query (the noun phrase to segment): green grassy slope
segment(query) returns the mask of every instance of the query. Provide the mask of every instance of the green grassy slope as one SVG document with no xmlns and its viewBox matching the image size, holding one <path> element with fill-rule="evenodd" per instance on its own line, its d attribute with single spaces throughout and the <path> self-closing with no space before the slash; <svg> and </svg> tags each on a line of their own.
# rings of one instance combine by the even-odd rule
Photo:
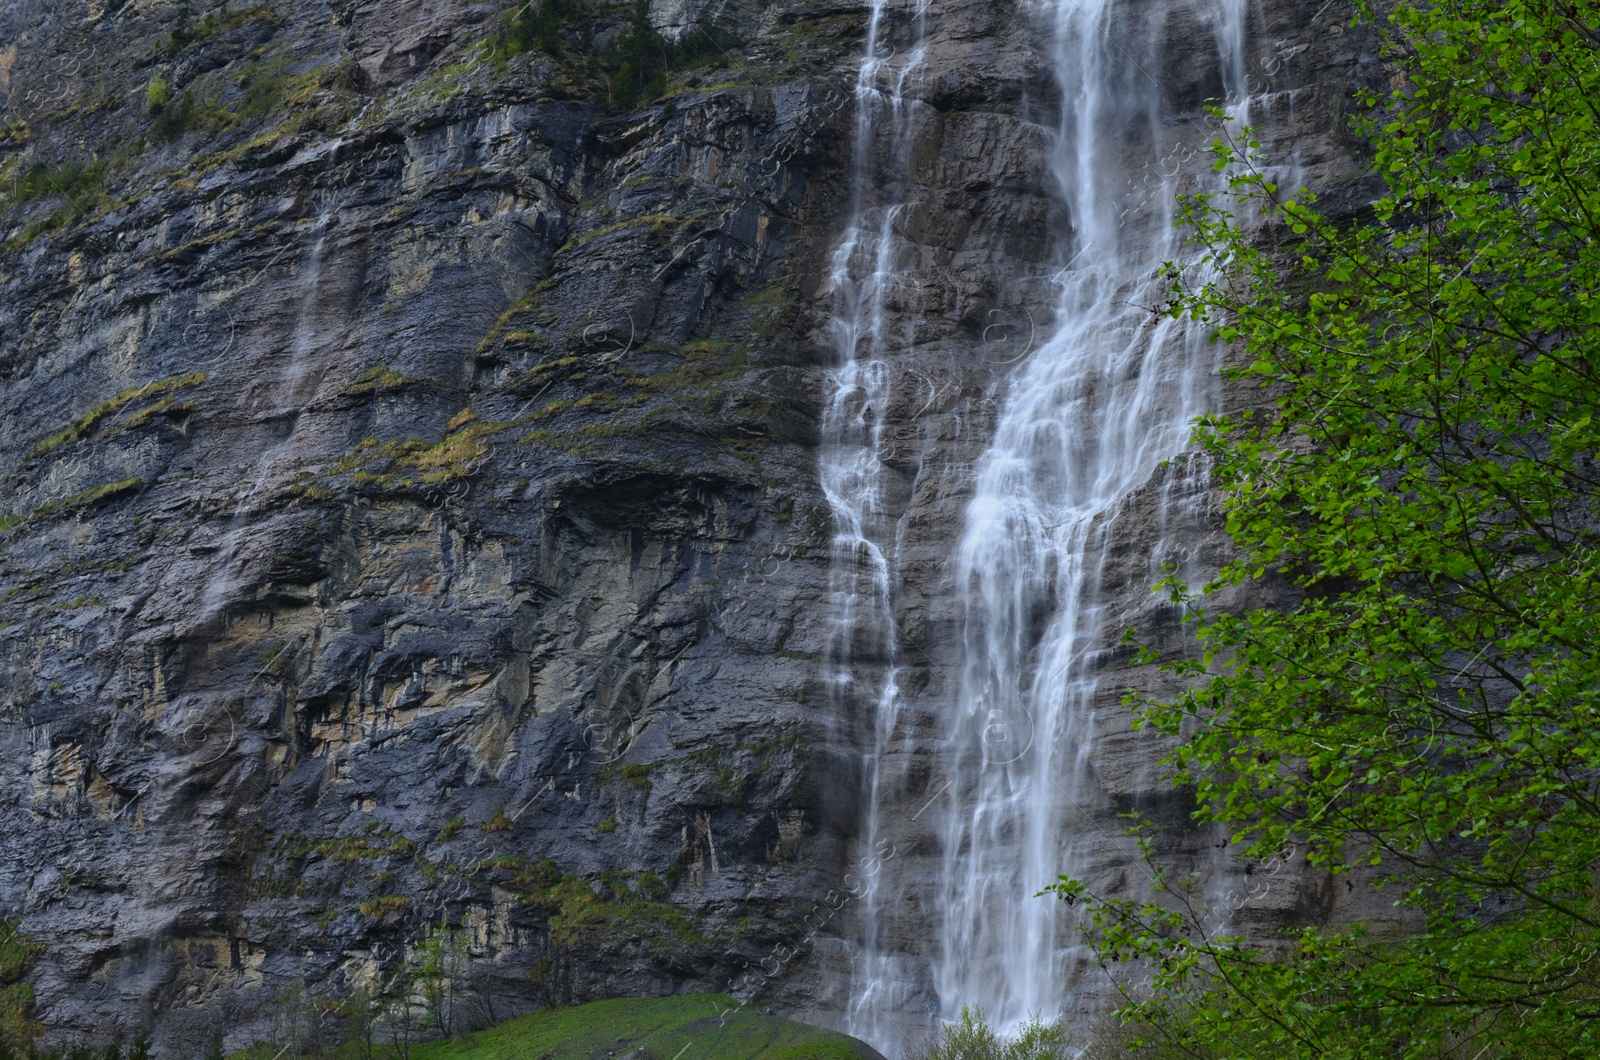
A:
<svg viewBox="0 0 1600 1060">
<path fill-rule="evenodd" d="M 863 1044 L 844 1035 L 740 1007 L 724 995 L 701 994 L 657 998 L 608 1000 L 562 1009 L 535 1012 L 457 1041 L 433 1042 L 411 1048 L 411 1060 L 603 1060 L 612 1057 L 634 1060 L 867 1060 L 878 1055 Z"/>
</svg>

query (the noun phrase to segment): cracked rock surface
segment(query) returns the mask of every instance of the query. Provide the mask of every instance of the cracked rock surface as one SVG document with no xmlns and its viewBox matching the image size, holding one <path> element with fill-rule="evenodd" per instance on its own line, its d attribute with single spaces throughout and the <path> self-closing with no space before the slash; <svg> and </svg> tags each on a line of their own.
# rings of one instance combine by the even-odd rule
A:
<svg viewBox="0 0 1600 1060">
<path fill-rule="evenodd" d="M 752 967 L 780 966 L 759 987 L 787 1011 L 836 1022 L 849 994 L 850 908 L 816 931 L 804 919 L 856 862 L 871 707 L 829 694 L 831 516 L 816 477 L 823 370 L 834 356 L 827 271 L 853 181 L 888 181 L 848 167 L 865 5 L 844 0 L 670 0 L 650 7 L 651 21 L 673 37 L 713 19 L 739 42 L 718 61 L 673 73 L 656 98 L 617 104 L 604 56 L 629 26 L 633 4 L 597 4 L 544 47 L 504 48 L 500 4 L 451 0 L 280 0 L 252 7 L 156 0 L 22 0 L 0 12 L 0 329 L 0 907 L 49 948 L 33 974 L 41 1017 L 62 1036 L 153 1028 L 163 1049 L 199 1048 L 219 1029 L 235 1049 L 396 970 L 440 924 L 462 937 L 461 1021 L 483 1023 L 544 1003 L 727 988 Z M 919 278 L 888 311 L 899 351 L 884 428 L 903 543 L 897 601 L 911 732 L 891 819 L 923 805 L 959 632 L 949 561 L 1007 365 L 1049 321 L 1063 214 L 1046 159 L 1056 93 L 1038 12 L 1012 0 L 938 0 L 930 7 L 928 72 L 914 99 L 917 147 L 901 266 Z M 1251 34 L 1282 83 L 1269 123 L 1312 182 L 1340 195 L 1352 148 L 1340 131 L 1349 83 L 1379 76 L 1360 40 L 1308 30 L 1317 3 L 1265 0 Z M 936 837 L 909 820 L 893 943 L 913 959 L 928 951 Z M 1149 745 L 1123 733 L 1102 764 L 1110 835 L 1121 804 L 1159 798 L 1181 834 L 1181 800 L 1158 794 Z M 1126 524 L 1126 625 L 1138 620 L 1158 481 Z M 1194 94 L 1178 26 L 1164 67 L 1174 93 Z M 1205 522 L 1193 547 L 1217 555 L 1218 527 Z"/>
</svg>

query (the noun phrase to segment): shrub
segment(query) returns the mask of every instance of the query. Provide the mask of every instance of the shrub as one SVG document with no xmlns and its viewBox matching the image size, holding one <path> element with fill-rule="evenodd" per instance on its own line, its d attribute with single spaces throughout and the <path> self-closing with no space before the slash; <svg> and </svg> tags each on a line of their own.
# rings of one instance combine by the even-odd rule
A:
<svg viewBox="0 0 1600 1060">
<path fill-rule="evenodd" d="M 169 82 L 159 73 L 154 73 L 151 78 L 146 90 L 146 107 L 148 112 L 152 114 L 160 114 L 169 103 L 171 90 Z"/>
<path fill-rule="evenodd" d="M 96 196 L 102 188 L 106 172 L 105 162 L 96 159 L 88 161 L 72 160 L 56 165 L 37 164 L 29 168 L 16 185 L 13 197 L 17 203 L 58 196 L 70 199 Z"/>
<path fill-rule="evenodd" d="M 921 1060 L 1064 1060 L 1077 1054 L 1077 1050 L 1069 1050 L 1070 1034 L 1063 1021 L 1045 1022 L 1036 1017 L 1029 1018 L 1019 1029 L 1015 1036 L 1003 1037 L 991 1028 L 981 1011 L 969 1006 L 964 1008 L 956 1021 L 943 1027 L 935 1044 L 922 1054 Z"/>
</svg>

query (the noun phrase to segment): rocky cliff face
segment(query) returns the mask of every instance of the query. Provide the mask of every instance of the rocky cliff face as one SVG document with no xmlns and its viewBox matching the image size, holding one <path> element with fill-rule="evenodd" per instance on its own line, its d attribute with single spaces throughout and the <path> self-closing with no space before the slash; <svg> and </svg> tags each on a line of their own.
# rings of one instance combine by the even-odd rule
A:
<svg viewBox="0 0 1600 1060">
<path fill-rule="evenodd" d="M 938 840 L 915 816 L 938 772 L 938 719 L 960 642 L 948 563 L 1006 370 L 1046 328 L 1064 218 L 1044 160 L 1056 96 L 1032 4 L 970 0 L 932 3 L 912 174 L 852 173 L 847 149 L 864 7 L 797 0 L 656 3 L 650 19 L 685 41 L 675 68 L 640 93 L 618 57 L 640 29 L 633 5 L 279 0 L 258 6 L 109 0 L 8 5 L 0 15 L 0 239 L 0 470 L 7 476 L 0 563 L 0 903 L 49 948 L 34 977 L 41 1015 L 62 1033 L 109 1032 L 149 1022 L 172 1048 L 224 1029 L 236 1047 L 402 966 L 430 934 L 447 933 L 459 955 L 459 1020 L 483 1023 L 544 1001 L 735 986 L 828 1021 L 847 1007 L 855 907 L 805 920 L 862 863 L 857 838 L 871 707 L 828 690 L 830 514 L 816 482 L 821 370 L 834 355 L 826 265 L 851 183 L 909 179 L 900 293 L 889 308 L 899 353 L 886 424 L 901 548 L 896 603 L 911 719 L 892 798 L 899 905 L 886 933 L 922 1003 Z M 1315 3 L 1265 0 L 1250 30 L 1260 78 L 1273 80 L 1270 146 L 1328 189 L 1350 168 L 1341 120 L 1350 81 L 1378 76 L 1368 50 Z M 1107 710 L 1106 829 L 1126 804 L 1158 804 L 1178 832 L 1181 812 L 1148 765 L 1152 751 Z M 1160 481 L 1151 481 L 1119 551 L 1126 624 L 1163 627 L 1143 592 Z M 1160 69 L 1172 92 L 1202 98 L 1176 23 Z M 1197 563 L 1219 548 L 1213 521 L 1193 527 Z"/>
</svg>

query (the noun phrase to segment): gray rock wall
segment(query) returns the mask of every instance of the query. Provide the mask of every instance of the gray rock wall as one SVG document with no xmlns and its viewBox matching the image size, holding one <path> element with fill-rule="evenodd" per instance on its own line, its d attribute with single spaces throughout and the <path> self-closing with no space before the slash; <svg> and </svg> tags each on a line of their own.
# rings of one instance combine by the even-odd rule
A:
<svg viewBox="0 0 1600 1060">
<path fill-rule="evenodd" d="M 855 864 L 866 709 L 827 695 L 829 514 L 817 486 L 814 452 L 830 303 L 823 276 L 846 196 L 850 95 L 866 10 L 857 3 L 656 4 L 651 17 L 667 31 L 713 16 L 746 36 L 737 63 L 676 75 L 660 101 L 613 108 L 600 59 L 633 7 L 598 5 L 563 29 L 561 54 L 488 55 L 503 3 L 277 0 L 269 7 L 75 0 L 0 10 L 0 173 L 13 190 L 0 206 L 0 553 L 0 905 L 49 947 L 34 975 L 41 1016 L 64 1035 L 152 1026 L 175 1049 L 224 1029 L 234 1048 L 397 968 L 433 924 L 459 925 L 467 942 L 459 1020 L 485 1022 L 545 1001 L 726 987 L 766 960 L 763 997 L 825 1021 L 842 1011 L 853 926 L 848 906 L 816 932 L 803 919 Z M 983 0 L 935 2 L 905 266 L 926 278 L 892 308 L 901 349 L 889 422 L 903 540 L 898 606 L 915 733 L 897 770 L 902 903 L 892 932 L 913 965 L 927 947 L 935 838 L 910 818 L 927 790 L 958 632 L 948 560 L 1005 368 L 1050 321 L 1047 289 L 1064 223 L 1044 161 L 1055 91 L 1029 5 Z M 1252 46 L 1284 88 L 1270 142 L 1296 152 L 1310 181 L 1333 189 L 1351 166 L 1341 120 L 1350 81 L 1378 76 L 1360 41 L 1309 23 L 1319 4 L 1264 0 Z M 1159 804 L 1176 832 L 1182 815 L 1148 766 L 1153 749 L 1119 729 L 1106 737 L 1107 829 L 1127 803 Z M 1149 625 L 1147 515 L 1128 519 L 1125 617 Z M 1221 547 L 1212 521 L 1193 528 L 1201 562 Z M 1179 38 L 1167 66 L 1180 93 L 1184 60 Z"/>
</svg>

